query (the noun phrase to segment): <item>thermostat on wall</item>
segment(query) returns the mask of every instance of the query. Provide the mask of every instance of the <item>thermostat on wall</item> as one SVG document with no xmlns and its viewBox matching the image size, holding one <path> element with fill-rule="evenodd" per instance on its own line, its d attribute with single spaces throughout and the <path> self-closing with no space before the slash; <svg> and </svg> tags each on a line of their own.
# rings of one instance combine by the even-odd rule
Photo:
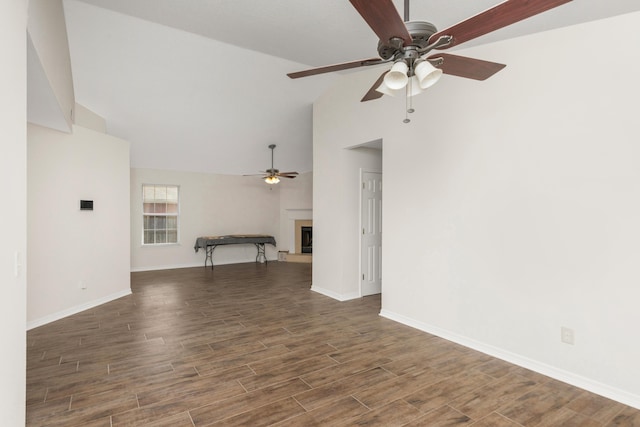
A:
<svg viewBox="0 0 640 427">
<path fill-rule="evenodd" d="M 93 200 L 80 200 L 80 210 L 93 210 Z"/>
</svg>

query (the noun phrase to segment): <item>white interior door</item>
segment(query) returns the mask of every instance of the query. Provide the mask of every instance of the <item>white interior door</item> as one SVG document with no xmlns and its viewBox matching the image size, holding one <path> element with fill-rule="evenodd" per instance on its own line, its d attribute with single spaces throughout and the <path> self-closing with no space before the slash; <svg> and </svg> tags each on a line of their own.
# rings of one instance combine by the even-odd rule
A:
<svg viewBox="0 0 640 427">
<path fill-rule="evenodd" d="M 361 225 L 362 229 L 361 240 L 361 296 L 377 294 L 381 293 L 381 273 L 382 217 L 382 174 L 377 172 L 362 172 L 361 215 Z"/>
</svg>

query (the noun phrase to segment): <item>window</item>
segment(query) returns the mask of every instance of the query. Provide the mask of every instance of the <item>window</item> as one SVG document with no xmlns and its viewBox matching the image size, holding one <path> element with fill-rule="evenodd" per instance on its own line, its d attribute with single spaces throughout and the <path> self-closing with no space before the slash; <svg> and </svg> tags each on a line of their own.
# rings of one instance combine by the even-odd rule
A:
<svg viewBox="0 0 640 427">
<path fill-rule="evenodd" d="M 143 184 L 143 244 L 148 245 L 178 243 L 179 191 L 178 186 L 172 185 L 153 185 Z"/>
</svg>

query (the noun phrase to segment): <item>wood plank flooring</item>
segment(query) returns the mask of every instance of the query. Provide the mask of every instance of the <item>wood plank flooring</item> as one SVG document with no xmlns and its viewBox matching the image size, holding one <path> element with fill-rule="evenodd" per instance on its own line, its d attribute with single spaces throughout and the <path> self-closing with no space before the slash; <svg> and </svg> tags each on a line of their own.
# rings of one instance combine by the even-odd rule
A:
<svg viewBox="0 0 640 427">
<path fill-rule="evenodd" d="M 311 264 L 271 262 L 267 265 L 254 263 L 137 273 L 132 274 L 132 295 L 29 331 L 27 358 L 27 426 L 103 427 L 144 425 L 181 427 L 222 426 L 470 426 L 478 427 L 553 426 L 640 426 L 640 411 L 380 317 L 380 297 L 368 297 L 342 303 L 310 291 Z"/>
</svg>

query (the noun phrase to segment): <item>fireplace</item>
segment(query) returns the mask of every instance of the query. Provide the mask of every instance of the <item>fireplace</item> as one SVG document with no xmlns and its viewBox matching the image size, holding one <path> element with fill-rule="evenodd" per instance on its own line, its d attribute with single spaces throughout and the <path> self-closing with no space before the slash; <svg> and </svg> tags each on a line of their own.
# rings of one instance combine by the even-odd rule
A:
<svg viewBox="0 0 640 427">
<path fill-rule="evenodd" d="M 290 249 L 289 254 L 303 254 L 307 256 L 312 255 L 312 229 L 313 224 L 312 220 L 294 220 L 293 241 L 294 247 Z"/>
<path fill-rule="evenodd" d="M 300 243 L 301 247 L 301 253 L 307 253 L 312 254 L 312 226 L 301 226 L 301 239 Z"/>
</svg>

